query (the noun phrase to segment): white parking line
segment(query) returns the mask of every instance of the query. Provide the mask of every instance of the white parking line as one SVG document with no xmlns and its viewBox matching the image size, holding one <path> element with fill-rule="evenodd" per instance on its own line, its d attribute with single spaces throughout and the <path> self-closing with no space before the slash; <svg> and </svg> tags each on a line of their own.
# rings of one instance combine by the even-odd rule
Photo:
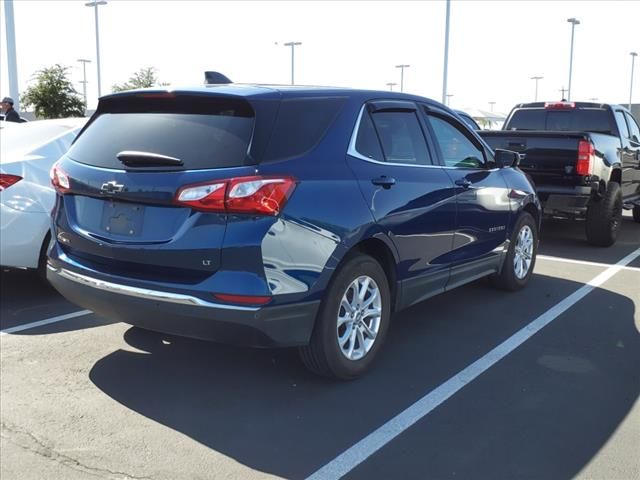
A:
<svg viewBox="0 0 640 480">
<path fill-rule="evenodd" d="M 550 256 L 544 255 L 537 255 L 536 259 L 552 261 L 555 262 L 569 263 L 583 265 L 592 266 L 602 268 L 608 268 L 614 265 L 611 264 L 601 263 L 579 260 L 570 259 L 559 257 Z M 640 272 L 640 268 L 636 267 L 630 267 L 626 266 L 622 269 Z"/>
<path fill-rule="evenodd" d="M 405 410 L 387 422 L 308 477 L 307 480 L 321 480 L 338 479 L 345 475 L 452 396 L 526 341 L 592 291 L 607 281 L 631 262 L 640 256 L 639 248 L 595 277 L 589 282 L 544 313 L 488 353 L 424 396 Z"/>
<path fill-rule="evenodd" d="M 17 326 L 1 330 L 0 335 L 6 335 L 42 326 L 78 317 L 94 313 L 89 310 L 83 310 L 75 312 L 50 318 Z"/>
</svg>

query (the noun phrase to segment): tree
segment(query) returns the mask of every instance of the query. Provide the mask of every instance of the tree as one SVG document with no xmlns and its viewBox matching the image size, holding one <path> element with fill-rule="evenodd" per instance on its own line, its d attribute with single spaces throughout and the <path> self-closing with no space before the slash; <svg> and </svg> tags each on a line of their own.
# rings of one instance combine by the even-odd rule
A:
<svg viewBox="0 0 640 480">
<path fill-rule="evenodd" d="M 46 119 L 55 118 L 80 117 L 84 116 L 85 105 L 83 100 L 73 86 L 67 75 L 68 68 L 57 64 L 51 67 L 42 69 L 35 74 L 36 83 L 28 88 L 21 97 L 21 102 L 25 108 L 34 107 L 36 117 Z"/>
<path fill-rule="evenodd" d="M 156 69 L 153 67 L 146 67 L 148 68 L 143 68 L 133 74 L 126 83 L 118 84 L 113 84 L 112 90 L 114 93 L 132 89 L 145 88 L 157 86 L 164 86 L 169 84 L 161 82 L 157 79 Z"/>
</svg>

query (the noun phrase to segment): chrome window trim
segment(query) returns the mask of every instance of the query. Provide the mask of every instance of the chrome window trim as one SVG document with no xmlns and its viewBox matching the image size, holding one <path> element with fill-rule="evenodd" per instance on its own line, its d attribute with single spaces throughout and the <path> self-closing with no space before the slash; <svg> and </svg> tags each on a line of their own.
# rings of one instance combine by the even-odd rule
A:
<svg viewBox="0 0 640 480">
<path fill-rule="evenodd" d="M 401 163 L 396 163 L 374 160 L 359 153 L 356 148 L 356 143 L 357 135 L 360 125 L 362 116 L 365 112 L 366 104 L 361 107 L 354 129 L 353 129 L 347 152 L 348 155 L 364 161 L 379 165 L 408 167 L 419 168 L 428 168 L 433 169 L 433 168 L 457 170 L 485 171 L 492 172 L 500 169 L 497 168 L 492 169 L 480 168 L 455 167 L 442 165 L 421 165 Z"/>
<path fill-rule="evenodd" d="M 232 310 L 253 312 L 259 310 L 259 307 L 249 307 L 230 305 L 208 302 L 193 296 L 130 286 L 109 282 L 70 271 L 63 268 L 56 268 L 48 263 L 47 268 L 61 277 L 74 282 L 111 293 L 120 294 L 140 298 L 184 305 Z"/>
</svg>

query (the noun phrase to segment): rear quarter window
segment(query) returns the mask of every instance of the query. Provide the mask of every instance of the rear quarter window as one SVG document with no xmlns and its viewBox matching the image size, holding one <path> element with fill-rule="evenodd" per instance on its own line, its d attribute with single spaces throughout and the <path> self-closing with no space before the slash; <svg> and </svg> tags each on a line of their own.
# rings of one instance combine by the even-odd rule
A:
<svg viewBox="0 0 640 480">
<path fill-rule="evenodd" d="M 317 146 L 340 111 L 345 101 L 343 97 L 314 97 L 308 98 L 285 99 L 281 101 L 271 138 L 263 157 L 263 162 L 270 162 L 300 156 Z"/>
</svg>

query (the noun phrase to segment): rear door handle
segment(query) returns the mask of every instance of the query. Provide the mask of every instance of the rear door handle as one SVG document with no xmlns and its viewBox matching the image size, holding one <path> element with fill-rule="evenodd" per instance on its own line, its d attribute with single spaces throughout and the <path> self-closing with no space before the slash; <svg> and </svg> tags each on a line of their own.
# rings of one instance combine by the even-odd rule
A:
<svg viewBox="0 0 640 480">
<path fill-rule="evenodd" d="M 454 181 L 455 184 L 464 188 L 464 189 L 468 189 L 471 187 L 472 183 L 472 182 L 465 178 L 461 178 Z"/>
<path fill-rule="evenodd" d="M 396 179 L 392 177 L 382 176 L 381 177 L 375 178 L 371 180 L 372 184 L 376 185 L 377 186 L 381 186 L 386 189 L 390 188 L 396 184 Z"/>
</svg>

